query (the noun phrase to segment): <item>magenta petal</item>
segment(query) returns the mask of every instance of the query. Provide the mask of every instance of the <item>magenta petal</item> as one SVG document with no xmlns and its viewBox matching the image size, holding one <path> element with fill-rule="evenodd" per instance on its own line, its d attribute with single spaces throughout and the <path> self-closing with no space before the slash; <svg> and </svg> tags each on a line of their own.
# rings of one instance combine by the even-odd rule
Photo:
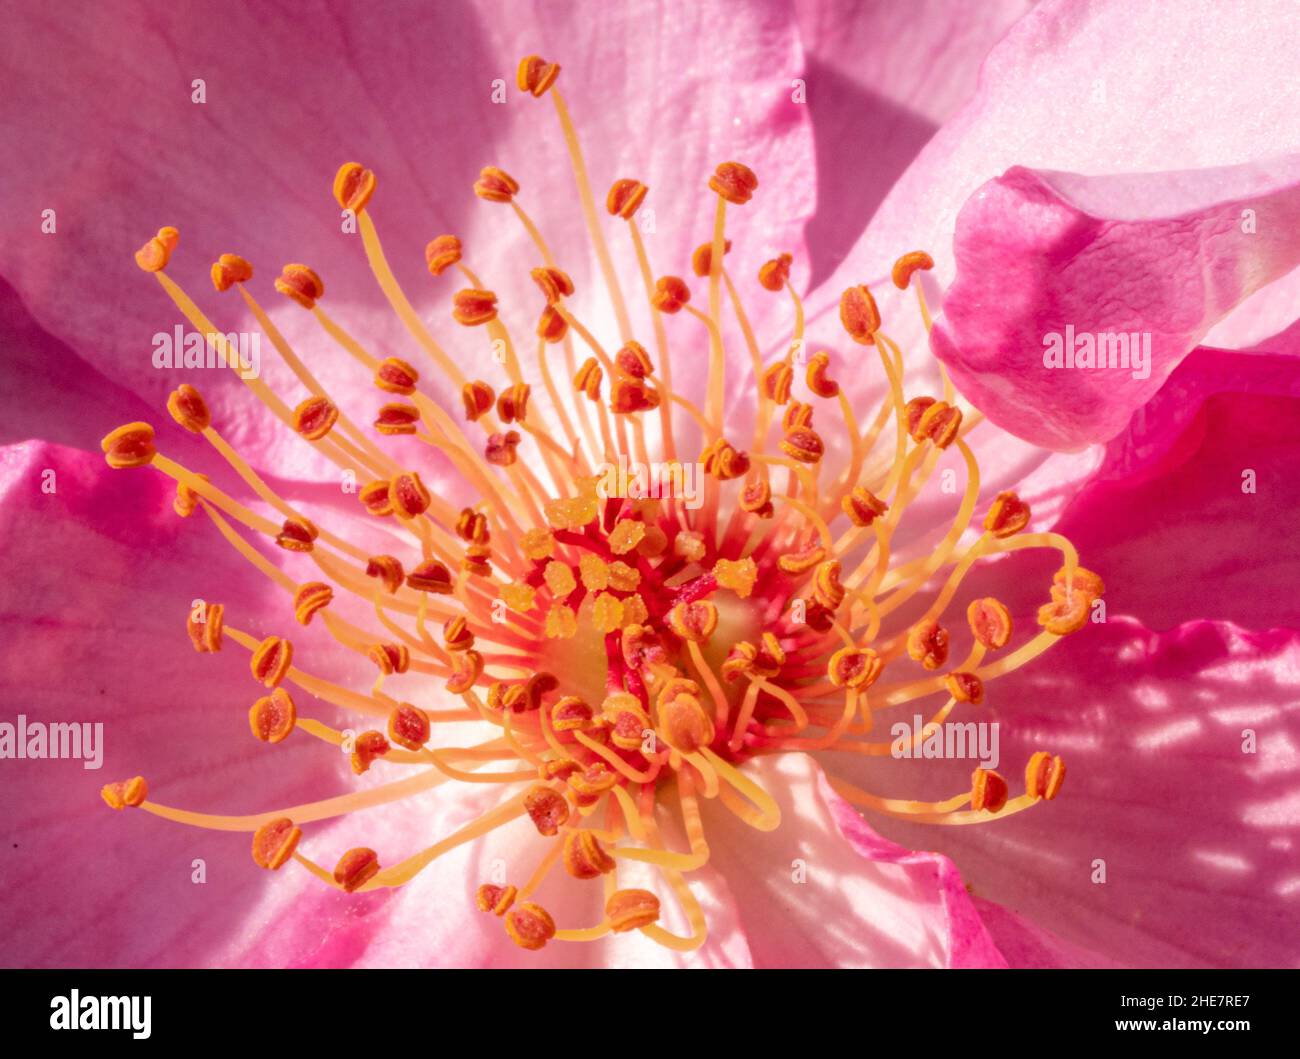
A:
<svg viewBox="0 0 1300 1059">
<path fill-rule="evenodd" d="M 1214 324 L 1251 293 L 1288 272 L 1300 262 L 1300 154 L 1274 163 L 1187 172 L 1098 177 L 1015 168 L 978 190 L 959 215 L 955 243 L 957 274 L 931 338 L 934 351 L 947 363 L 960 390 L 999 425 L 1028 440 L 1053 448 L 1070 448 L 1114 437 Z M 1084 367 L 1074 364 L 1086 341 L 1090 354 Z M 1104 360 L 1111 349 L 1110 367 L 1093 367 L 1093 358 Z M 1135 356 L 1139 341 L 1147 352 L 1146 360 Z M 1116 334 L 1127 351 L 1107 343 Z"/>
<path fill-rule="evenodd" d="M 101 785 L 141 773 L 150 782 L 153 798 L 186 807 L 253 811 L 333 793 L 333 776 L 314 767 L 320 752 L 306 740 L 291 739 L 276 752 L 251 738 L 245 714 L 255 694 L 244 653 L 231 648 L 213 656 L 193 652 L 183 622 L 195 596 L 224 601 L 231 624 L 246 626 L 273 589 L 256 574 L 214 559 L 212 535 L 172 514 L 169 483 L 150 470 L 110 471 L 99 457 L 40 443 L 0 449 L 0 538 L 8 573 L 0 582 L 0 695 L 7 724 L 23 713 L 30 722 L 103 724 L 103 767 L 86 769 L 76 760 L 5 761 L 6 783 L 23 795 L 8 799 L 0 885 L 15 898 L 0 909 L 5 963 L 23 966 L 106 966 L 203 965 L 213 962 L 258 908 L 267 879 L 251 864 L 248 835 L 187 830 L 135 811 L 111 812 L 99 798 Z M 207 883 L 191 882 L 195 859 L 205 862 Z"/>
</svg>

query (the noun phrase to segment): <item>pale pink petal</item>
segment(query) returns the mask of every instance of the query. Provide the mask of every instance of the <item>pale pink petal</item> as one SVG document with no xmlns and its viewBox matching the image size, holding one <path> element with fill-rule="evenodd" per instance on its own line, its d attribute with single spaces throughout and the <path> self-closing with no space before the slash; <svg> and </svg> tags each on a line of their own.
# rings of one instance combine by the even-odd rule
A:
<svg viewBox="0 0 1300 1059">
<path fill-rule="evenodd" d="M 921 0 L 903 5 L 883 0 L 848 5 L 799 0 L 796 6 L 803 45 L 807 54 L 806 93 L 817 153 L 818 208 L 805 233 L 811 265 L 811 287 L 831 273 L 851 248 L 892 186 L 939 127 L 953 115 L 975 90 L 979 67 L 992 46 L 1032 5 L 1031 0 Z"/>
<path fill-rule="evenodd" d="M 400 11 L 245 11 L 201 3 L 157 11 L 140 4 L 56 19 L 32 9 L 16 13 L 3 57 L 9 126 L 27 138 L 12 145 L 30 163 L 16 169 L 5 199 L 4 269 L 40 327 L 95 361 L 109 378 L 159 407 L 180 373 L 151 366 L 151 341 L 182 319 L 153 281 L 135 268 L 131 254 L 159 225 L 174 224 L 183 236 L 168 273 L 201 301 L 221 328 L 247 331 L 252 321 L 236 294 L 213 295 L 206 272 L 218 253 L 240 252 L 257 268 L 251 288 L 330 391 L 360 403 L 347 409 L 364 424 L 378 403 L 366 374 L 327 340 L 310 317 L 271 290 L 271 282 L 285 261 L 306 261 L 325 279 L 325 307 L 375 352 L 416 361 L 445 398 L 455 398 L 387 307 L 366 267 L 359 239 L 342 231 L 330 184 L 339 163 L 358 159 L 380 175 L 371 210 L 395 269 L 418 308 L 467 372 L 496 375 L 487 341 L 450 322 L 449 301 L 460 277 L 432 279 L 423 266 L 424 242 L 444 230 L 465 238 L 469 262 L 497 290 L 526 361 L 541 300 L 526 275 L 540 260 L 509 208 L 476 200 L 470 189 L 481 165 L 500 164 L 522 181 L 521 198 L 580 287 L 574 305 L 603 340 L 617 346 L 551 102 L 522 96 L 512 83 L 519 58 L 536 51 L 563 63 L 561 82 L 584 145 L 600 216 L 634 313 L 640 303 L 638 274 L 625 231 L 603 212 L 604 194 L 615 177 L 632 176 L 649 183 L 656 222 L 645 236 L 656 272 L 689 273 L 688 250 L 711 235 L 712 199 L 705 182 L 717 162 L 736 157 L 760 171 L 763 197 L 733 217 L 734 235 L 746 245 L 746 274 L 778 249 L 795 248 L 814 199 L 806 109 L 792 103 L 786 82 L 803 68 L 792 12 L 777 5 L 674 4 L 652 20 L 626 8 L 522 10 L 510 3 L 426 7 Z M 213 371 L 200 385 L 234 442 L 260 463 L 288 475 L 326 477 L 327 466 L 278 431 L 227 373 Z M 292 405 L 301 389 L 263 340 L 263 375 Z M 704 335 L 693 320 L 678 338 L 680 349 Z M 57 234 L 40 232 L 45 209 L 57 213 Z M 192 80 L 205 80 L 206 102 L 192 102 Z M 727 89 L 702 95 L 700 78 Z M 508 104 L 493 103 L 498 80 Z M 684 377 L 697 360 L 682 354 Z"/>
<path fill-rule="evenodd" d="M 707 820 L 712 865 L 723 874 L 737 898 L 756 966 L 772 967 L 826 967 L 1006 966 L 973 908 L 954 865 L 945 857 L 901 848 L 877 835 L 858 813 L 830 788 L 820 767 L 806 754 L 761 758 L 745 764 L 745 772 L 773 796 L 782 812 L 782 826 L 769 833 L 757 832 L 729 816 L 722 806 L 710 805 Z"/>
<path fill-rule="evenodd" d="M 951 240 L 959 210 L 978 188 L 1015 165 L 1086 174 L 1162 172 L 1231 166 L 1300 152 L 1300 124 L 1288 93 L 1277 88 L 1294 82 L 1295 23 L 1293 5 L 1282 0 L 1238 8 L 1206 1 L 1183 4 L 1175 17 L 1160 5 L 1134 5 L 1117 0 L 1083 4 L 1046 0 L 1016 24 L 985 60 L 975 97 L 930 141 L 878 210 L 866 232 L 825 287 L 810 299 L 813 338 L 839 330 L 834 311 L 841 290 L 854 283 L 874 283 L 887 330 L 907 348 L 919 348 L 924 336 L 909 296 L 901 298 L 888 281 L 889 266 L 902 252 L 925 248 L 937 261 L 926 287 L 934 305 L 956 274 Z M 1258 296 L 1242 309 L 1260 307 Z M 1276 331 L 1281 323 L 1266 313 Z"/>
<path fill-rule="evenodd" d="M 930 340 L 937 355 L 947 363 L 959 389 L 997 424 L 1030 441 L 1059 449 L 1113 438 L 1219 319 L 1247 296 L 1294 268 L 1300 255 L 1300 154 L 1274 162 L 1220 169 L 1099 177 L 1013 168 L 975 193 L 959 215 L 955 243 L 957 274 Z"/>
</svg>

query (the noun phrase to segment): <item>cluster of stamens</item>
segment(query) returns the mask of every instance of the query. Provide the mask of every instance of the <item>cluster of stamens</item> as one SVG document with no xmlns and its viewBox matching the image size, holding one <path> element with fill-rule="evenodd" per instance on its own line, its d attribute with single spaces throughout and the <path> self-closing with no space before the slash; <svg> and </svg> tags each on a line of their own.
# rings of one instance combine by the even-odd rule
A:
<svg viewBox="0 0 1300 1059">
<path fill-rule="evenodd" d="M 537 378 L 528 381 L 493 292 L 470 268 L 462 239 L 446 233 L 429 241 L 425 262 L 434 281 L 456 268 L 466 285 L 449 293 L 448 321 L 483 333 L 506 354 L 502 379 L 466 378 L 389 271 L 369 209 L 377 177 L 358 163 L 339 168 L 334 199 L 355 216 L 376 281 L 410 334 L 415 351 L 375 355 L 323 310 L 324 282 L 309 266 L 286 264 L 273 287 L 314 317 L 325 335 L 364 369 L 377 391 L 370 430 L 352 418 L 314 376 L 251 294 L 252 264 L 226 253 L 210 269 L 216 292 L 235 290 L 306 393 L 293 407 L 257 378 L 243 380 L 282 423 L 355 480 L 363 516 L 396 522 L 410 537 L 410 553 L 373 555 L 312 520 L 274 491 L 218 432 L 201 394 L 187 383 L 172 394 L 167 407 L 177 425 L 206 439 L 274 517 L 259 514 L 159 451 L 149 424 L 128 423 L 102 441 L 110 467 L 152 466 L 175 480 L 177 515 L 204 514 L 239 553 L 285 591 L 296 623 L 322 622 L 341 647 L 366 656 L 377 672 L 368 693 L 336 685 L 304 670 L 287 632 L 258 639 L 231 626 L 216 602 L 189 614 L 187 629 L 197 652 L 213 653 L 230 641 L 249 652 L 251 677 L 263 690 L 248 712 L 253 737 L 274 744 L 299 731 L 347 751 L 353 771 L 423 768 L 417 783 L 407 777 L 342 798 L 237 818 L 190 812 L 150 801 L 143 777 L 104 787 L 105 801 L 200 827 L 251 831 L 254 862 L 274 871 L 293 861 L 345 892 L 400 886 L 445 852 L 519 820 L 552 843 L 530 877 L 483 882 L 476 901 L 524 949 L 637 929 L 672 949 L 702 945 L 707 923 L 686 877 L 709 861 L 701 807 L 711 801 L 762 832 L 779 826 L 777 802 L 744 768 L 755 755 L 795 751 L 888 755 L 892 743 L 868 740 L 881 711 L 933 696 L 935 725 L 959 705 L 982 705 L 987 685 L 1083 626 L 1104 586 L 1056 533 L 1024 533 L 1031 511 L 1012 491 L 995 498 L 972 541 L 967 533 L 979 498 L 978 467 L 964 438 L 982 418 L 961 408 L 945 373 L 941 395 L 903 396 L 904 354 L 885 333 L 875 299 L 865 285 L 845 290 L 839 310 L 846 334 L 882 367 L 887 394 L 866 428 L 831 370 L 866 372 L 867 362 L 803 354 L 803 312 L 786 253 L 760 265 L 759 285 L 790 300 L 795 322 L 789 345 L 766 364 L 725 264 L 727 214 L 754 198 L 760 181 L 745 165 L 725 161 L 706 181 L 717 207 L 713 235 L 685 262 L 708 289 L 704 311 L 681 276 L 653 272 L 635 218 L 649 190 L 634 178 L 613 181 L 605 212 L 625 228 L 654 330 L 644 344 L 636 339 L 553 63 L 531 55 L 519 65 L 519 90 L 552 99 L 572 159 L 586 224 L 621 334 L 611 355 L 573 309 L 574 284 L 520 204 L 524 185 L 496 166 L 483 169 L 472 190 L 484 201 L 514 210 L 539 262 L 529 273 L 543 300 L 535 333 Z M 369 847 L 345 850 L 327 870 L 300 850 L 307 824 L 410 797 L 445 782 L 500 784 L 507 792 L 498 808 L 428 848 L 391 864 Z M 833 777 L 833 786 L 856 805 L 907 820 L 958 824 L 1002 817 L 1057 796 L 1064 774 L 1062 759 L 1042 751 L 1029 758 L 1020 797 L 997 771 L 976 768 L 969 788 L 940 803 L 883 798 Z M 945 612 L 976 559 L 1043 546 L 1061 551 L 1063 563 L 1038 618 L 1042 630 L 1011 651 L 1012 617 L 996 598 L 975 599 L 955 628 Z M 951 448 L 967 465 L 967 484 L 949 531 L 928 555 L 891 563 L 899 520 Z M 685 437 L 706 478 L 698 507 L 675 495 L 611 496 L 599 470 L 629 460 L 679 474 Z M 754 435 L 744 440 L 725 418 L 724 301 L 745 337 L 756 388 Z M 414 436 L 443 454 L 479 502 L 457 508 L 378 445 L 387 436 Z M 593 924 L 560 926 L 533 897 L 557 864 L 576 882 L 604 880 L 604 914 Z M 693 316 L 710 353 L 703 403 L 673 391 L 667 316 Z M 164 227 L 136 255 L 194 327 L 238 365 L 216 326 L 165 272 L 180 233 Z M 298 712 L 302 692 L 374 722 L 355 738 Z M 416 704 L 387 689 L 410 673 L 439 682 L 456 707 Z M 900 257 L 892 277 L 900 290 L 914 289 L 927 328 L 930 318 L 916 273 L 933 266 L 925 253 Z M 618 886 L 620 864 L 653 864 L 664 884 L 659 892 Z M 479 720 L 488 736 L 474 745 L 444 745 L 439 726 Z M 689 848 L 670 849 L 659 833 L 675 802 Z M 374 614 L 364 625 L 340 614 L 337 597 L 360 599 Z M 823 434 L 842 439 L 848 465 L 831 469 Z M 669 894 L 681 909 L 682 934 L 659 923 Z M 287 553 L 283 568 L 250 543 L 252 535 Z M 918 607 L 946 568 L 925 610 L 900 624 L 902 607 Z M 964 658 L 949 657 L 965 626 L 971 643 Z M 411 361 L 416 351 L 431 362 L 434 384 Z M 439 399 L 445 391 L 460 396 L 454 412 Z"/>
</svg>

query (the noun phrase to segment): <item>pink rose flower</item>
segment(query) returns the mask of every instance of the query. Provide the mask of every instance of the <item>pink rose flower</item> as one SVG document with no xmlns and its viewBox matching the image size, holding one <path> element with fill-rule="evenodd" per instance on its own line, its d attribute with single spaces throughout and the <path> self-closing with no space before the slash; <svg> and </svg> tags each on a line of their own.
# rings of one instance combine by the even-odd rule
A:
<svg viewBox="0 0 1300 1059">
<path fill-rule="evenodd" d="M 1297 612 L 1289 524 L 1300 394 L 1293 356 L 1300 129 L 1283 90 L 1296 44 L 1287 5 L 1191 5 L 1176 18 L 1132 4 L 963 5 L 669 4 L 655 17 L 605 8 L 548 8 L 542 21 L 490 2 L 355 16 L 192 6 L 134 17 L 87 10 L 75 24 L 17 14 L 2 106 L 19 142 L 5 207 L 2 321 L 11 369 L 0 472 L 5 698 L 32 723 L 103 722 L 102 770 L 43 760 L 5 760 L 12 798 L 1 924 L 13 964 L 122 966 L 740 966 L 1269 965 L 1294 959 Z M 580 479 L 615 451 L 708 466 L 701 507 L 603 502 Z M 257 377 L 157 365 L 158 335 L 209 330 L 261 335 Z M 892 726 L 917 714 L 997 732 L 996 763 L 893 755 Z M 1150 333 L 1149 373 L 1048 365 L 1046 336 Z M 366 495 L 416 518 L 374 517 L 347 487 L 415 470 L 421 481 Z M 366 729 L 384 733 L 387 752 L 353 758 L 332 745 Z M 501 399 L 467 420 L 460 382 L 481 380 Z M 931 257 L 899 290 L 888 281 L 895 260 L 915 250 Z M 602 370 L 598 403 L 572 385 L 588 357 Z M 384 590 L 382 554 L 425 578 Z M 269 636 L 293 641 L 293 670 L 279 673 Z M 1010 645 L 987 629 L 1006 609 Z"/>
</svg>

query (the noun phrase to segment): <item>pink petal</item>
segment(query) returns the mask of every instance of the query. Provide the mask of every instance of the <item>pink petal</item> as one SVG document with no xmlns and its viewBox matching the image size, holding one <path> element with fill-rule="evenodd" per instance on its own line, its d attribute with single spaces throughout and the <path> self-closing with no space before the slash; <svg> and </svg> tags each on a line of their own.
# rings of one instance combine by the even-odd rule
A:
<svg viewBox="0 0 1300 1059">
<path fill-rule="evenodd" d="M 1159 635 L 1130 620 L 1114 617 L 1063 640 L 1035 662 L 989 685 L 987 708 L 961 719 L 1000 723 L 1000 770 L 1016 792 L 1022 788 L 1018 773 L 1031 753 L 1043 749 L 1063 754 L 1069 773 L 1058 798 L 1003 821 L 968 827 L 928 827 L 881 820 L 879 829 L 904 844 L 933 846 L 953 858 L 978 897 L 993 900 L 1068 944 L 1127 966 L 1294 966 L 1300 877 L 1295 868 L 1300 829 L 1293 779 L 1300 766 L 1299 638 L 1291 631 L 1252 633 L 1202 620 Z M 922 789 L 877 775 L 874 789 L 926 797 L 951 794 L 968 782 L 972 763 L 927 761 Z M 1010 960 L 1031 959 L 1020 943 L 1008 942 Z M 1243 753 L 1246 730 L 1255 732 L 1257 753 Z M 990 929 L 998 939 L 1009 934 L 995 920 Z"/>
<path fill-rule="evenodd" d="M 712 856 L 710 864 L 720 871 L 737 897 L 755 964 L 769 967 L 1006 966 L 979 919 L 950 860 L 936 854 L 911 851 L 881 838 L 827 783 L 819 765 L 806 755 L 791 754 L 753 760 L 744 771 L 777 799 L 783 822 L 774 832 L 760 833 L 735 820 L 720 806 L 710 805 L 706 825 Z"/>
<path fill-rule="evenodd" d="M 950 249 L 958 212 L 979 187 L 1014 166 L 1088 174 L 1162 172 L 1230 166 L 1300 152 L 1300 122 L 1286 92 L 1277 89 L 1293 79 L 1293 5 L 1284 1 L 1255 3 L 1240 9 L 1208 2 L 1190 4 L 1175 20 L 1159 5 L 1135 5 L 1118 0 L 1082 4 L 1046 0 L 1017 23 L 986 59 L 976 95 L 928 144 L 891 192 L 842 266 L 809 302 L 810 320 L 823 316 L 825 335 L 839 330 L 834 311 L 841 290 L 857 282 L 875 283 L 886 330 L 907 349 L 919 347 L 924 335 L 909 297 L 900 297 L 886 278 L 892 262 L 903 252 L 925 248 L 937 261 L 927 289 L 933 303 L 955 276 L 955 258 Z M 1259 295 L 1241 309 L 1261 310 Z"/>
<path fill-rule="evenodd" d="M 270 288 L 285 261 L 303 261 L 320 271 L 328 291 L 323 305 L 374 351 L 428 364 L 387 307 L 366 267 L 358 240 L 341 233 L 329 186 L 339 163 L 356 158 L 379 172 L 379 189 L 371 208 L 393 265 L 423 315 L 463 365 L 486 358 L 480 338 L 449 322 L 449 299 L 457 279 L 432 280 L 423 267 L 423 244 L 441 231 L 463 236 L 471 263 L 500 294 L 516 338 L 531 334 L 542 304 L 526 274 L 540 260 L 509 209 L 477 201 L 470 187 L 481 165 L 498 163 L 521 179 L 521 199 L 579 286 L 578 312 L 608 342 L 610 314 L 587 243 L 564 145 L 548 100 L 522 97 L 512 85 L 518 59 L 537 50 L 563 63 L 561 81 L 584 144 L 594 191 L 630 301 L 639 304 L 639 278 L 626 235 L 603 211 L 603 196 L 614 178 L 633 175 L 649 184 L 658 224 L 646 240 L 656 272 L 684 272 L 690 249 L 711 235 L 712 199 L 704 185 L 715 164 L 734 156 L 757 169 L 764 184 L 753 209 L 732 212 L 752 268 L 779 249 L 794 249 L 813 201 L 807 112 L 791 102 L 784 72 L 799 73 L 803 64 L 792 16 L 781 7 L 757 3 L 740 15 L 729 6 L 675 5 L 653 19 L 623 8 L 557 8 L 538 18 L 504 3 L 429 7 L 398 13 L 245 13 L 203 3 L 155 11 L 84 12 L 71 21 L 17 13 L 11 34 L 26 45 L 4 55 L 7 125 L 33 141 L 12 146 L 33 160 L 10 181 L 3 270 L 44 330 L 94 359 L 107 376 L 157 408 L 178 378 L 149 364 L 151 335 L 169 331 L 180 315 L 131 260 L 132 252 L 163 223 L 179 227 L 183 238 L 168 273 L 191 292 L 223 328 L 248 330 L 251 320 L 233 292 L 218 299 L 208 287 L 207 266 L 222 252 L 240 252 L 257 268 L 251 288 L 330 391 L 365 394 L 365 405 L 347 410 L 366 423 L 375 400 L 366 375 L 324 338 L 313 320 Z M 217 417 L 244 453 L 286 475 L 322 477 L 330 472 L 305 449 L 284 449 L 279 432 L 224 372 L 200 383 Z M 264 375 L 288 399 L 300 390 L 264 342 Z M 57 210 L 57 235 L 38 234 L 42 209 Z M 206 80 L 207 102 L 190 101 L 194 78 Z M 493 105 L 493 80 L 507 86 L 509 105 Z M 679 350 L 701 338 L 699 325 L 679 338 Z M 701 95 L 699 77 L 728 90 Z"/>
<path fill-rule="evenodd" d="M 1027 0 L 921 0 L 907 4 L 836 5 L 802 0 L 796 6 L 807 63 L 807 96 L 817 151 L 818 209 L 806 232 L 814 286 L 829 274 L 849 251 L 892 186 L 943 122 L 947 121 L 974 92 L 979 68 L 993 44 L 1033 5 Z"/>
<path fill-rule="evenodd" d="M 959 216 L 955 245 L 958 271 L 931 339 L 935 352 L 948 364 L 959 389 L 999 425 L 1036 443 L 1065 449 L 1115 436 L 1213 325 L 1244 298 L 1300 264 L 1300 154 L 1276 163 L 1139 176 L 1087 177 L 1014 168 L 976 192 Z M 1075 367 L 1076 334 L 1096 344 L 1096 358 L 1106 361 L 1102 335 L 1120 335 L 1127 351 L 1109 367 Z M 1147 358 L 1137 362 L 1137 342 L 1141 341 Z"/>
</svg>

